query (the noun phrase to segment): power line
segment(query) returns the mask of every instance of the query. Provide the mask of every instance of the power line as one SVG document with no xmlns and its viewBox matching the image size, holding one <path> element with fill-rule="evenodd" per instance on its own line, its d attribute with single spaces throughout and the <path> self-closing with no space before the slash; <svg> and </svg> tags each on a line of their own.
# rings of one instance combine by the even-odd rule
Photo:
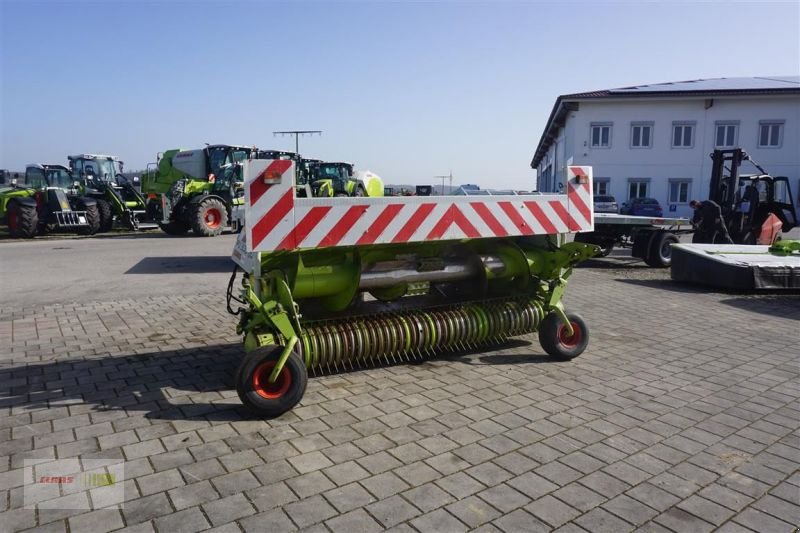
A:
<svg viewBox="0 0 800 533">
<path fill-rule="evenodd" d="M 323 130 L 290 130 L 288 131 L 273 131 L 273 136 L 279 135 L 284 136 L 289 135 L 293 135 L 295 138 L 295 153 L 299 154 L 299 137 L 308 135 L 313 136 L 314 134 L 318 134 L 321 136 Z"/>
</svg>

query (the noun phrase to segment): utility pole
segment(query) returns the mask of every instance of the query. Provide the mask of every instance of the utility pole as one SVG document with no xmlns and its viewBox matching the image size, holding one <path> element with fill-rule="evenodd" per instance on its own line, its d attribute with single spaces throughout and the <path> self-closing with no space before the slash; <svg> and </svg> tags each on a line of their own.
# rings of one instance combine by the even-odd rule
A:
<svg viewBox="0 0 800 533">
<path fill-rule="evenodd" d="M 314 134 L 318 134 L 321 136 L 323 130 L 291 130 L 287 131 L 273 131 L 273 136 L 282 135 L 280 136 L 293 135 L 295 138 L 295 153 L 299 155 L 299 137 L 308 135 L 313 136 Z"/>
<path fill-rule="evenodd" d="M 448 179 L 449 181 L 450 192 L 452 192 L 452 169 L 448 175 L 444 175 L 434 176 L 434 179 L 441 179 L 442 181 L 441 191 L 441 195 L 444 195 L 444 190 L 445 180 Z"/>
</svg>

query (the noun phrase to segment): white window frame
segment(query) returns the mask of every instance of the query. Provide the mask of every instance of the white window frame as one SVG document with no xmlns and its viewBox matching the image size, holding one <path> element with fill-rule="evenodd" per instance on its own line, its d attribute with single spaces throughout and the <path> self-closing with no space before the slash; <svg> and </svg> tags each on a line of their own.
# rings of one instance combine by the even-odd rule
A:
<svg viewBox="0 0 800 533">
<path fill-rule="evenodd" d="M 598 177 L 593 179 L 594 188 L 593 195 L 609 195 L 610 185 L 610 177 Z M 600 186 L 603 185 L 605 189 L 604 193 L 600 191 Z"/>
<path fill-rule="evenodd" d="M 759 123 L 757 144 L 758 148 L 773 149 L 781 148 L 783 139 L 785 120 L 761 120 Z M 762 134 L 762 128 L 767 127 L 772 127 L 774 126 L 778 126 L 777 144 L 761 144 Z M 771 133 L 767 135 L 771 138 Z M 768 138 L 768 142 L 772 139 Z"/>
<path fill-rule="evenodd" d="M 650 186 L 651 178 L 640 178 L 628 178 L 627 187 L 627 200 L 630 201 L 635 198 L 641 198 L 650 197 Z M 631 185 L 637 184 L 637 190 L 639 185 L 644 185 L 645 189 L 645 194 L 640 196 L 631 196 Z"/>
<path fill-rule="evenodd" d="M 668 204 L 687 205 L 691 200 L 692 179 L 688 178 L 671 178 L 668 183 Z M 678 189 L 678 198 L 673 198 L 672 193 L 672 188 L 673 184 L 680 186 L 686 184 L 686 199 L 682 201 L 680 199 L 680 189 Z"/>
<path fill-rule="evenodd" d="M 630 149 L 648 149 L 653 147 L 654 126 L 654 122 L 632 122 L 630 130 Z M 640 144 L 642 138 L 643 128 L 648 128 L 649 130 L 649 143 L 646 145 L 639 144 L 638 146 L 634 145 L 634 128 L 642 128 L 640 132 Z"/>
<path fill-rule="evenodd" d="M 696 134 L 696 121 L 676 121 L 672 123 L 671 140 L 671 147 L 679 149 L 690 149 L 694 147 Z M 675 142 L 675 131 L 678 127 L 682 128 L 681 140 L 682 144 L 676 145 Z M 690 143 L 687 145 L 683 144 L 685 137 L 685 131 L 683 128 L 689 128 L 690 134 Z"/>
<path fill-rule="evenodd" d="M 738 140 L 740 121 L 715 121 L 714 136 L 714 144 L 715 148 L 735 148 L 738 144 Z M 717 144 L 719 128 L 722 127 L 729 128 L 730 126 L 734 128 L 733 138 L 732 143 Z M 727 129 L 725 135 L 724 142 L 727 138 Z"/>
<path fill-rule="evenodd" d="M 590 123 L 590 133 L 589 144 L 591 148 L 596 149 L 610 149 L 612 146 L 613 122 L 598 122 L 596 123 Z M 602 145 L 602 128 L 608 128 L 608 141 L 607 145 Z M 600 129 L 599 140 L 600 144 L 594 144 L 594 132 L 595 128 Z"/>
</svg>

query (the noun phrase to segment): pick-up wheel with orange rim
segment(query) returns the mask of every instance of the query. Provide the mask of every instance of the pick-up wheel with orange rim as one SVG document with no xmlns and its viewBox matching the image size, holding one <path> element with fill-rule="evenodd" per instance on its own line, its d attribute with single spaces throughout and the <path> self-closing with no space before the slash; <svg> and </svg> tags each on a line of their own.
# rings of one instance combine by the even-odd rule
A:
<svg viewBox="0 0 800 533">
<path fill-rule="evenodd" d="M 293 408 L 301 399 L 307 386 L 308 374 L 302 359 L 296 352 L 291 353 L 274 384 L 269 382 L 269 377 L 275 366 L 284 347 L 272 345 L 259 348 L 246 354 L 239 367 L 236 377 L 236 386 L 238 395 L 245 406 L 252 411 L 260 416 L 267 417 L 276 417 Z"/>
<path fill-rule="evenodd" d="M 539 329 L 539 340 L 544 350 L 551 356 L 560 360 L 570 360 L 578 356 L 586 349 L 589 339 L 589 330 L 587 324 L 581 316 L 575 313 L 565 313 L 573 330 L 571 336 L 565 324 L 557 314 L 551 312 L 542 322 Z"/>
</svg>

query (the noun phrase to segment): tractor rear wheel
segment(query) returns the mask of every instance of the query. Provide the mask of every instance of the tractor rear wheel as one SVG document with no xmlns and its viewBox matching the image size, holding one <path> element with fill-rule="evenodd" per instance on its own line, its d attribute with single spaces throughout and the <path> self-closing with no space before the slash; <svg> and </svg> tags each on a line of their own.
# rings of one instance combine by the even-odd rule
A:
<svg viewBox="0 0 800 533">
<path fill-rule="evenodd" d="M 114 216 L 112 211 L 111 204 L 107 201 L 103 199 L 96 199 L 96 206 L 99 214 L 100 222 L 98 232 L 103 233 L 110 231 L 113 226 L 113 220 Z"/>
<path fill-rule="evenodd" d="M 589 330 L 587 324 L 581 316 L 575 313 L 565 313 L 573 329 L 573 335 L 569 335 L 567 328 L 558 315 L 551 312 L 542 322 L 539 329 L 539 341 L 546 352 L 556 359 L 565 361 L 570 360 L 580 355 L 588 345 L 589 337 Z"/>
<path fill-rule="evenodd" d="M 38 214 L 35 207 L 19 203 L 12 200 L 7 207 L 7 213 L 9 233 L 12 238 L 32 238 L 36 235 L 38 227 Z"/>
<path fill-rule="evenodd" d="M 308 379 L 307 371 L 302 359 L 295 351 L 291 353 L 277 379 L 274 383 L 269 383 L 268 379 L 283 350 L 283 346 L 269 345 L 257 349 L 246 354 L 237 370 L 236 379 L 237 392 L 243 404 L 249 409 L 260 416 L 269 417 L 276 417 L 292 409 L 302 398 L 306 388 Z"/>
<path fill-rule="evenodd" d="M 195 234 L 199 236 L 215 236 L 220 234 L 227 225 L 227 211 L 224 204 L 220 200 L 213 198 L 209 198 L 200 202 L 197 206 L 192 219 L 192 229 Z"/>
<path fill-rule="evenodd" d="M 190 226 L 183 222 L 171 221 L 165 224 L 159 223 L 159 228 L 167 234 L 175 236 L 180 235 L 184 235 L 190 230 Z"/>
<path fill-rule="evenodd" d="M 100 214 L 97 205 L 88 205 L 80 198 L 76 203 L 77 210 L 86 212 L 86 219 L 88 226 L 80 229 L 78 233 L 82 235 L 93 235 L 99 231 L 100 227 Z"/>
</svg>

